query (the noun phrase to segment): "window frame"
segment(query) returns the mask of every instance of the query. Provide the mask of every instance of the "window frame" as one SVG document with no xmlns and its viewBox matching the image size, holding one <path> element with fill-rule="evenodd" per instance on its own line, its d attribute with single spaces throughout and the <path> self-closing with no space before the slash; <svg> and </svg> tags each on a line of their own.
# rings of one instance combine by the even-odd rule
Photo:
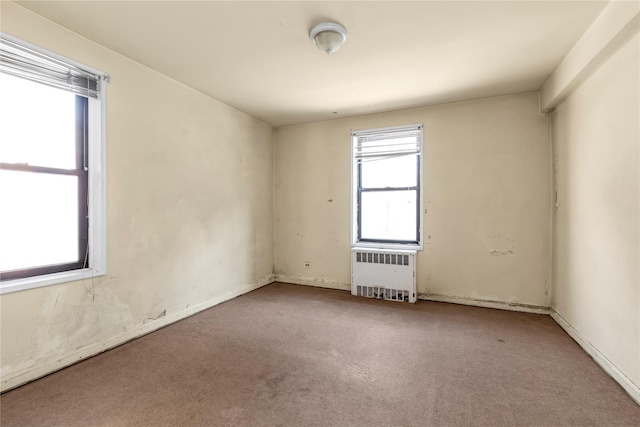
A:
<svg viewBox="0 0 640 427">
<path fill-rule="evenodd" d="M 423 250 L 424 220 L 423 174 L 424 140 L 424 124 L 412 124 L 408 125 L 352 131 L 351 136 L 351 247 L 405 250 Z M 362 175 L 361 166 L 356 158 L 356 151 L 357 137 L 362 135 L 373 134 L 402 132 L 419 130 L 419 150 L 417 154 L 417 186 L 401 187 L 361 188 Z M 401 191 L 404 190 L 416 191 L 416 241 L 411 241 L 376 239 L 361 239 L 361 196 L 363 192 L 370 192 Z"/>
<path fill-rule="evenodd" d="M 40 270 L 41 274 L 29 277 L 4 279 L 0 281 L 0 294 L 3 294 L 106 275 L 107 269 L 106 184 L 106 84 L 109 80 L 109 76 L 103 72 L 0 31 L 0 37 L 73 66 L 84 69 L 101 77 L 98 82 L 98 98 L 84 97 L 87 115 L 86 144 L 82 154 L 86 157 L 87 220 L 88 224 L 87 243 L 89 249 L 88 254 L 88 267 L 82 267 L 84 260 L 80 263 L 72 263 L 68 265 L 71 269 L 65 271 L 49 272 L 46 267 L 32 267 L 34 271 Z M 7 168 L 4 170 L 15 170 L 15 168 Z"/>
</svg>

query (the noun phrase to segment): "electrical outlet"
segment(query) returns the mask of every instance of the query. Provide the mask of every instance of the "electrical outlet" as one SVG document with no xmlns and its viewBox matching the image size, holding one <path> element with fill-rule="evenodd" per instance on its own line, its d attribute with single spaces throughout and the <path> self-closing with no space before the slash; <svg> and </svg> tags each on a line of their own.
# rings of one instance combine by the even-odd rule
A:
<svg viewBox="0 0 640 427">
<path fill-rule="evenodd" d="M 306 268 L 310 268 L 311 266 L 311 262 L 307 261 L 305 261 L 303 265 L 305 269 Z"/>
</svg>

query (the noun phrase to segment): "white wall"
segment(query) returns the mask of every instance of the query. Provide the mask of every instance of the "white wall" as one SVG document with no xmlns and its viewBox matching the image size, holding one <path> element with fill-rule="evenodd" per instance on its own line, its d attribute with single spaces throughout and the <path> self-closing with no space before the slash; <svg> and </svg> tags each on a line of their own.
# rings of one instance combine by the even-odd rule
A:
<svg viewBox="0 0 640 427">
<path fill-rule="evenodd" d="M 424 122 L 424 148 L 425 248 L 418 256 L 417 289 L 423 297 L 438 298 L 445 297 L 547 306 L 549 298 L 550 268 L 551 165 L 549 120 L 538 112 L 538 93 L 526 93 L 422 108 L 320 122 L 276 129 L 276 146 L 275 271 L 279 280 L 347 289 L 350 281 L 350 131 Z M 312 262 L 311 268 L 303 268 L 304 261 Z"/>
<path fill-rule="evenodd" d="M 557 195 L 557 206 L 553 218 L 553 278 L 554 288 L 552 307 L 566 326 L 574 331 L 577 337 L 610 367 L 610 371 L 638 399 L 640 395 L 640 217 L 640 177 L 639 173 L 640 155 L 640 74 L 639 59 L 640 43 L 637 35 L 633 38 L 560 104 L 553 115 L 554 166 Z"/>
<path fill-rule="evenodd" d="M 2 295 L 1 300 L 1 368 L 3 388 L 11 387 L 120 342 L 270 281 L 273 267 L 273 129 L 267 125 L 120 55 L 100 46 L 17 5 L 3 1 L 1 23 L 3 31 L 109 73 L 112 80 L 107 87 L 108 273 L 106 277 Z"/>
</svg>

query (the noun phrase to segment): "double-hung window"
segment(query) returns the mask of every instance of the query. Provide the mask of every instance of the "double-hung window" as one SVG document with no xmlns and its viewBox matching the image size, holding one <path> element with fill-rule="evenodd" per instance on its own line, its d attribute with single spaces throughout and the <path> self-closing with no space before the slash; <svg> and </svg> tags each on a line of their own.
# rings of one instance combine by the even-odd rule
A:
<svg viewBox="0 0 640 427">
<path fill-rule="evenodd" d="M 422 149 L 423 125 L 405 126 L 352 132 L 352 169 L 353 173 L 352 206 L 352 245 L 382 248 L 394 248 L 421 249 L 423 221 L 422 208 Z"/>
<path fill-rule="evenodd" d="M 103 120 L 105 75 L 99 72 L 5 34 L 0 34 L 0 291 L 4 293 L 104 274 L 106 268 L 104 147 Z"/>
</svg>

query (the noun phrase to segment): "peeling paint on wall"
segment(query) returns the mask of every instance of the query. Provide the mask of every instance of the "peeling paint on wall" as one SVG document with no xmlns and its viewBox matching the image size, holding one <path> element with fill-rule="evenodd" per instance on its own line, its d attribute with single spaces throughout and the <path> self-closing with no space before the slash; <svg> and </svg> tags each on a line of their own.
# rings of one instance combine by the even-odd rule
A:
<svg viewBox="0 0 640 427">
<path fill-rule="evenodd" d="M 167 312 L 167 310 L 165 309 L 155 317 L 148 317 L 147 320 L 156 320 L 165 316 L 166 316 Z"/>
<path fill-rule="evenodd" d="M 486 236 L 485 241 L 485 246 L 490 247 L 489 253 L 493 256 L 502 256 L 511 255 L 515 253 L 514 249 L 514 245 L 510 237 L 506 237 L 499 233 L 495 234 Z"/>
<path fill-rule="evenodd" d="M 19 363 L 5 363 L 8 359 L 4 357 L 1 373 L 3 377 L 13 373 L 46 363 L 60 355 L 60 349 L 78 349 L 100 341 L 106 336 L 117 335 L 122 332 L 124 325 L 133 325 L 133 318 L 129 306 L 123 303 L 112 289 L 101 284 L 106 280 L 95 279 L 93 285 L 74 282 L 67 284 L 56 285 L 56 292 L 48 292 L 48 287 L 34 291 L 43 297 L 30 316 L 21 319 L 22 331 L 30 331 L 29 347 L 21 346 L 14 349 L 17 353 L 14 357 Z M 33 292 L 29 292 L 6 295 L 20 300 Z"/>
</svg>

